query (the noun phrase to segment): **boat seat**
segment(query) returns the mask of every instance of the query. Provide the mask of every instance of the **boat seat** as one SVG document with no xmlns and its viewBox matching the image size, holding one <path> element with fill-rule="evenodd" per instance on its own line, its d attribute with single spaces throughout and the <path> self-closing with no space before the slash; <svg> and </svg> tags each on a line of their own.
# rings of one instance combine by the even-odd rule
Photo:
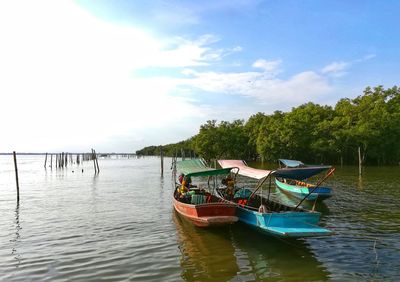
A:
<svg viewBox="0 0 400 282">
<path fill-rule="evenodd" d="M 194 194 L 193 196 L 192 194 L 191 200 L 191 204 L 201 204 L 206 203 L 206 196 L 204 195 L 198 195 Z"/>
</svg>

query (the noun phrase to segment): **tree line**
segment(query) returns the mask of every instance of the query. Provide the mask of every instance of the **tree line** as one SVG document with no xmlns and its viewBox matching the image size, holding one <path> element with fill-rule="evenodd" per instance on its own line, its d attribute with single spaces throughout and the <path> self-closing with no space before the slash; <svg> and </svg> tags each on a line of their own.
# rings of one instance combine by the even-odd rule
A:
<svg viewBox="0 0 400 282">
<path fill-rule="evenodd" d="M 275 161 L 280 158 L 295 159 L 308 163 L 354 164 L 358 162 L 358 148 L 360 148 L 363 163 L 381 165 L 399 164 L 400 158 L 400 89 L 396 86 L 386 89 L 379 85 L 373 88 L 367 87 L 360 96 L 353 99 L 344 98 L 338 101 L 334 107 L 321 105 L 310 102 L 294 108 L 289 112 L 276 111 L 272 114 L 256 113 L 247 120 L 222 121 L 210 120 L 200 126 L 199 133 L 187 140 L 163 146 L 164 155 L 170 156 L 186 154 L 186 156 L 200 156 L 207 160 L 214 159 L 237 159 L 271 161 Z M 135 152 L 140 155 L 159 155 L 160 146 L 150 146 Z"/>
</svg>

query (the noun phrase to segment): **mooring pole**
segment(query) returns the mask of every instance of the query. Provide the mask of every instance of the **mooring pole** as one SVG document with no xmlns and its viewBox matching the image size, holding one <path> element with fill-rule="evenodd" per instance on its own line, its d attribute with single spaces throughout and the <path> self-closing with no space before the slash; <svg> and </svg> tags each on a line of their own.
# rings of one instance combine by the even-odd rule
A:
<svg viewBox="0 0 400 282">
<path fill-rule="evenodd" d="M 52 168 L 52 164 L 53 154 L 51 154 L 50 164 L 51 170 Z"/>
<path fill-rule="evenodd" d="M 17 195 L 17 202 L 19 202 L 19 186 L 18 171 L 17 164 L 16 153 L 17 152 L 13 151 L 14 164 L 15 170 L 16 181 Z"/>
<path fill-rule="evenodd" d="M 98 160 L 97 155 L 95 150 L 93 150 L 94 152 L 94 154 L 96 162 L 97 169 L 97 173 L 99 173 L 100 170 L 99 169 Z"/>
<path fill-rule="evenodd" d="M 94 150 L 92 147 L 91 152 L 92 150 L 92 156 L 91 157 L 93 161 L 95 173 L 96 175 L 97 171 L 96 164 L 94 154 Z"/>
<path fill-rule="evenodd" d="M 359 175 L 362 175 L 362 165 L 361 152 L 360 145 L 358 148 L 359 165 Z"/>
<path fill-rule="evenodd" d="M 164 165 L 163 154 L 163 149 L 161 145 L 160 147 L 160 151 L 161 165 L 161 176 L 163 176 L 163 169 Z"/>
<path fill-rule="evenodd" d="M 46 151 L 45 160 L 44 167 L 46 170 L 46 166 L 48 153 Z"/>
</svg>

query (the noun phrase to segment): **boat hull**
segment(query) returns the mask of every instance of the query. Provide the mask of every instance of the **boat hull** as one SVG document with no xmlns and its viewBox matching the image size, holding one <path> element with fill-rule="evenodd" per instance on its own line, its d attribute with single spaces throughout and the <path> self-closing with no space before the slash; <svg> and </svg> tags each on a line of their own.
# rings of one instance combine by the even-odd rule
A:
<svg viewBox="0 0 400 282">
<path fill-rule="evenodd" d="M 318 226 L 321 214 L 316 211 L 307 210 L 302 208 L 297 208 L 263 198 L 257 195 L 249 200 L 248 196 L 244 206 L 239 198 L 232 200 L 225 199 L 222 192 L 218 190 L 218 196 L 227 202 L 237 205 L 237 215 L 240 221 L 261 232 L 280 237 L 293 237 L 293 238 L 331 235 L 333 232 L 328 229 Z M 264 212 L 261 212 L 261 207 L 263 207 Z"/>
<path fill-rule="evenodd" d="M 230 203 L 220 202 L 214 202 L 196 205 L 183 203 L 179 201 L 174 198 L 174 206 L 175 210 L 179 213 L 179 215 L 190 221 L 195 225 L 201 227 L 207 227 L 225 225 L 232 224 L 238 221 L 238 217 L 236 215 L 236 205 Z"/>
<path fill-rule="evenodd" d="M 309 196 L 310 191 L 312 191 L 313 187 L 308 187 L 293 185 L 279 181 L 278 179 L 275 179 L 276 186 L 283 192 L 289 195 L 301 200 L 303 199 L 308 195 L 309 195 L 306 199 L 306 200 L 311 201 L 318 200 L 316 199 L 322 200 L 326 199 L 332 196 L 332 193 L 331 188 L 325 187 L 320 187 L 316 188 Z"/>
<path fill-rule="evenodd" d="M 238 206 L 237 213 L 240 221 L 264 233 L 281 237 L 302 237 L 325 236 L 333 234 L 330 230 L 318 226 L 320 216 L 320 212 L 294 212 L 290 211 L 286 212 L 276 212 L 262 213 Z"/>
</svg>

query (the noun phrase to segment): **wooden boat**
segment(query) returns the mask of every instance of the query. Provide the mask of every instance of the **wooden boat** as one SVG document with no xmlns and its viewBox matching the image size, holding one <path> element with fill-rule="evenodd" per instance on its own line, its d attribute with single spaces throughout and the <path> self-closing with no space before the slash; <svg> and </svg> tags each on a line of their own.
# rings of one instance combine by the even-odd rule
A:
<svg viewBox="0 0 400 282">
<path fill-rule="evenodd" d="M 174 208 L 179 214 L 181 216 L 190 221 L 196 226 L 203 227 L 231 224 L 237 222 L 238 218 L 236 215 L 236 205 L 222 200 L 208 191 L 195 187 L 189 188 L 190 192 L 183 195 L 178 192 L 180 185 L 177 185 L 174 191 L 173 200 Z M 207 167 L 204 161 L 200 159 L 192 159 L 179 162 L 177 162 L 177 170 L 185 175 L 186 178 L 199 177 L 209 177 L 219 175 L 227 175 L 233 168 L 215 169 Z"/>
<path fill-rule="evenodd" d="M 295 160 L 279 159 L 279 161 L 284 167 L 279 169 L 281 177 L 276 177 L 275 182 L 276 186 L 283 192 L 298 199 L 303 199 L 309 201 L 323 200 L 328 198 L 332 196 L 332 189 L 328 187 L 320 187 L 321 181 L 317 188 L 317 185 L 305 182 L 305 179 L 316 175 L 324 171 L 328 171 L 328 174 L 332 174 L 334 170 L 331 166 L 317 165 L 306 165 L 300 161 Z M 292 173 L 295 171 L 297 173 Z M 325 176 L 324 180 L 327 178 Z"/>
<path fill-rule="evenodd" d="M 240 221 L 264 233 L 281 237 L 300 237 L 323 236 L 333 234 L 329 229 L 318 226 L 321 214 L 317 211 L 302 209 L 300 205 L 294 206 L 290 206 L 271 199 L 270 197 L 271 177 L 275 175 L 279 176 L 279 170 L 275 171 L 264 170 L 248 167 L 246 163 L 240 160 L 220 160 L 218 161 L 222 168 L 232 167 L 236 167 L 236 173 L 259 181 L 254 189 L 245 188 L 237 189 L 233 198 L 230 200 L 224 192 L 224 188 L 218 189 L 219 196 L 226 201 L 237 205 L 237 214 Z M 267 195 L 263 195 L 260 187 L 265 183 L 268 178 L 270 180 L 269 191 Z M 257 193 L 260 189 L 261 194 Z"/>
<path fill-rule="evenodd" d="M 275 183 L 278 188 L 283 192 L 298 199 L 304 199 L 309 201 L 322 200 L 326 199 L 332 196 L 332 189 L 328 187 L 316 187 L 315 185 L 300 181 L 293 180 L 281 178 L 275 178 Z"/>
</svg>

